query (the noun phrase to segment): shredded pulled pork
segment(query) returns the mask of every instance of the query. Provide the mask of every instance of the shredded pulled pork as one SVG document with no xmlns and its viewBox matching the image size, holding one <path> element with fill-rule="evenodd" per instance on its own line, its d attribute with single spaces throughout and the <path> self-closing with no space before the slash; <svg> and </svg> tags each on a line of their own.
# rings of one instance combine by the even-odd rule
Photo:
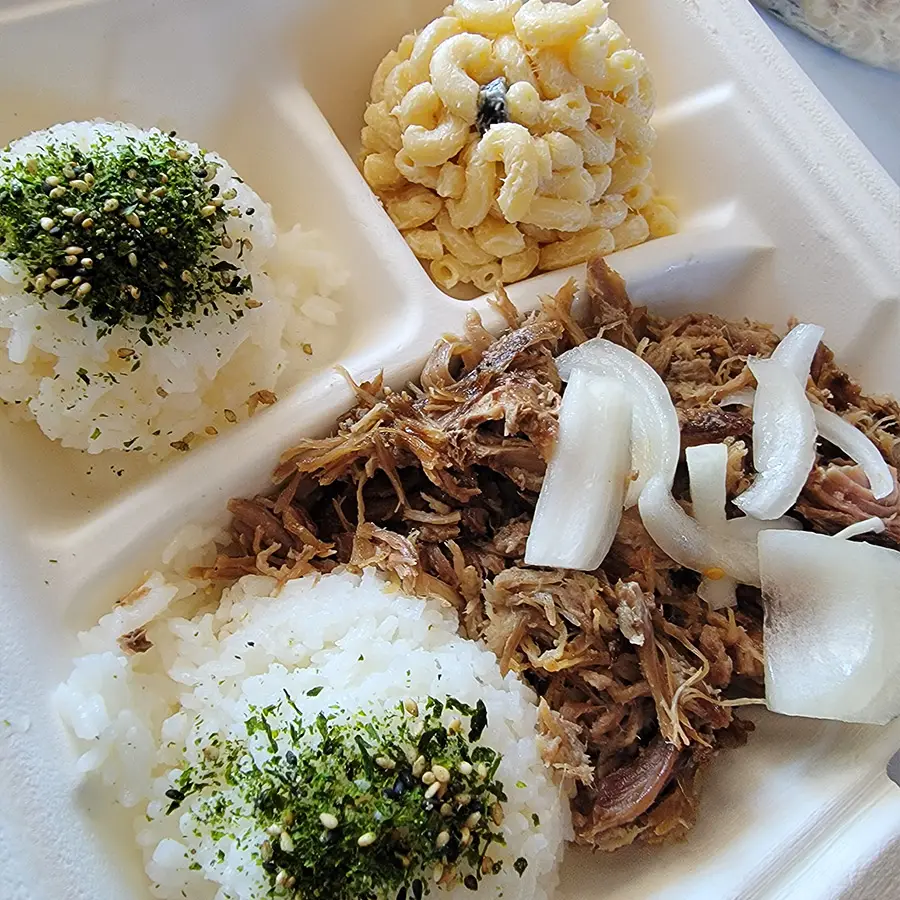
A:
<svg viewBox="0 0 900 900">
<path fill-rule="evenodd" d="M 684 446 L 723 439 L 729 447 L 727 486 L 729 500 L 749 485 L 751 422 L 746 412 L 720 410 L 718 401 L 753 384 L 746 358 L 771 354 L 779 339 L 767 325 L 697 314 L 667 320 L 631 305 L 621 278 L 597 258 L 588 267 L 586 313 L 576 313 L 574 283 L 544 301 L 542 310 L 521 318 L 501 291 L 496 301 L 510 328 L 497 339 L 486 332 L 477 314 L 469 314 L 463 336 L 443 338 L 434 348 L 418 383 L 396 392 L 377 380 L 352 386 L 358 401 L 329 438 L 303 440 L 282 455 L 272 495 L 231 502 L 233 541 L 206 575 L 227 579 L 258 572 L 284 579 L 338 565 L 376 566 L 406 591 L 443 600 L 459 612 L 462 633 L 494 650 L 503 669 L 517 672 L 540 696 L 541 747 L 545 760 L 572 790 L 577 842 L 602 849 L 683 837 L 696 820 L 700 775 L 721 749 L 742 745 L 753 725 L 736 717 L 730 700 L 762 695 L 762 610 L 758 590 L 740 587 L 738 609 L 713 612 L 697 597 L 698 576 L 674 564 L 650 539 L 635 509 L 627 510 L 604 566 L 593 573 L 527 568 L 522 557 L 538 493 L 556 436 L 562 388 L 553 357 L 599 332 L 642 356 L 664 378 L 678 409 Z M 825 447 L 796 510 L 812 527 L 833 531 L 873 514 L 890 518 L 883 540 L 900 540 L 900 492 L 875 503 L 859 473 L 833 459 Z M 900 465 L 900 432 L 896 403 L 865 398 L 822 346 L 813 365 L 809 393 L 868 433 L 893 465 Z M 675 494 L 685 496 L 683 467 L 676 479 Z"/>
</svg>

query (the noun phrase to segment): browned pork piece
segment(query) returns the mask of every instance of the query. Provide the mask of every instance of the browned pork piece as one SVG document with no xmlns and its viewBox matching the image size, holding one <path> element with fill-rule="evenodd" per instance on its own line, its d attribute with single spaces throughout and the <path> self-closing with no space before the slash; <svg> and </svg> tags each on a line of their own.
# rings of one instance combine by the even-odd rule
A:
<svg viewBox="0 0 900 900">
<path fill-rule="evenodd" d="M 542 309 L 521 318 L 502 292 L 496 301 L 510 328 L 494 339 L 471 312 L 463 336 L 439 341 L 416 384 L 395 392 L 376 381 L 353 385 L 358 401 L 329 438 L 302 440 L 282 455 L 272 495 L 231 502 L 233 542 L 209 573 L 227 580 L 248 572 L 290 577 L 343 564 L 377 567 L 415 594 L 438 597 L 458 609 L 463 633 L 492 647 L 503 669 L 518 672 L 539 694 L 542 749 L 547 763 L 572 785 L 577 842 L 602 849 L 682 837 L 695 822 L 700 775 L 720 750 L 743 744 L 752 725 L 736 717 L 734 699 L 762 696 L 762 610 L 758 590 L 741 587 L 737 609 L 714 613 L 697 596 L 698 575 L 680 568 L 651 541 L 635 509 L 627 510 L 603 568 L 591 573 L 528 568 L 522 559 L 538 492 L 556 439 L 562 387 L 553 357 L 599 332 L 642 356 L 663 377 L 678 408 L 684 446 L 723 439 L 729 447 L 728 496 L 732 498 L 749 484 L 750 416 L 717 405 L 726 395 L 754 385 L 746 357 L 771 354 L 779 339 L 767 325 L 697 314 L 666 320 L 630 303 L 622 279 L 599 258 L 588 266 L 586 315 L 575 315 L 573 283 L 542 303 Z M 832 456 L 826 444 L 795 513 L 817 528 L 832 531 L 871 515 L 895 515 L 900 509 L 900 491 L 876 503 L 858 472 Z M 900 441 L 896 403 L 866 398 L 820 346 L 809 383 L 810 395 L 864 429 L 896 467 Z M 896 518 L 880 540 L 899 541 Z M 675 495 L 684 498 L 685 477 L 679 471 Z"/>
</svg>

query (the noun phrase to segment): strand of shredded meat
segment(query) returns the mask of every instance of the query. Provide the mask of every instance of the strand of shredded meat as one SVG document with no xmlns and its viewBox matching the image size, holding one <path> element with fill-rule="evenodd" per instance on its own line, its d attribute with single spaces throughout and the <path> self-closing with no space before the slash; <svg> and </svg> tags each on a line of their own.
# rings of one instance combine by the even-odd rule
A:
<svg viewBox="0 0 900 900">
<path fill-rule="evenodd" d="M 663 376 L 678 409 L 684 446 L 713 441 L 728 443 L 728 499 L 748 486 L 750 422 L 747 414 L 718 408 L 718 400 L 753 384 L 746 358 L 771 354 L 779 339 L 767 325 L 697 314 L 667 320 L 632 306 L 621 279 L 599 259 L 588 265 L 587 309 L 578 315 L 573 283 L 545 302 L 541 311 L 521 318 L 501 291 L 497 304 L 510 329 L 495 340 L 470 313 L 464 335 L 437 343 L 417 384 L 396 392 L 377 381 L 352 385 L 359 401 L 328 438 L 303 440 L 282 455 L 272 495 L 231 502 L 233 540 L 208 574 L 228 580 L 252 572 L 288 578 L 341 565 L 378 567 L 407 591 L 452 603 L 467 637 L 484 641 L 496 654 L 503 669 L 518 672 L 539 694 L 543 758 L 572 788 L 577 842 L 602 849 L 682 837 L 696 821 L 700 774 L 720 749 L 742 745 L 753 725 L 736 717 L 728 699 L 762 694 L 761 604 L 757 590 L 741 587 L 736 611 L 712 612 L 696 595 L 698 576 L 677 566 L 650 540 L 634 508 L 626 513 L 604 567 L 592 573 L 526 568 L 523 555 L 536 499 L 556 436 L 562 387 L 553 358 L 574 344 L 601 333 L 640 355 Z M 875 502 L 858 470 L 824 447 L 796 510 L 812 528 L 831 532 L 874 514 L 890 520 L 881 541 L 900 541 L 900 492 Z M 900 410 L 893 401 L 865 397 L 822 345 L 812 366 L 809 393 L 868 433 L 894 467 L 900 467 Z M 674 489 L 682 497 L 686 483 L 682 466 Z"/>
</svg>

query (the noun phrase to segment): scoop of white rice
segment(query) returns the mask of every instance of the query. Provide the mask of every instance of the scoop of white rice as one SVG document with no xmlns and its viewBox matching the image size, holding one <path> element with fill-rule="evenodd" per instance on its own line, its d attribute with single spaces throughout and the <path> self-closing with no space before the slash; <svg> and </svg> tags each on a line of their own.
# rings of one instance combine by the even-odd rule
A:
<svg viewBox="0 0 900 900">
<path fill-rule="evenodd" d="M 502 830 L 507 846 L 491 849 L 491 857 L 504 864 L 499 874 L 484 877 L 479 886 L 479 896 L 543 900 L 552 894 L 565 841 L 572 836 L 568 800 L 541 761 L 536 742 L 537 712 L 533 692 L 512 674 L 501 676 L 495 656 L 481 645 L 458 637 L 456 615 L 438 604 L 387 591 L 379 576 L 369 572 L 360 577 L 346 573 L 293 580 L 279 590 L 274 579 L 249 575 L 227 590 L 212 610 L 185 617 L 172 610 L 199 600 L 185 599 L 198 585 L 155 575 L 81 639 L 86 654 L 77 660 L 71 678 L 57 691 L 57 707 L 81 744 L 80 770 L 97 771 L 124 805 L 135 808 L 135 828 L 154 896 L 176 900 L 255 900 L 271 894 L 267 876 L 249 851 L 211 832 L 190 796 L 175 814 L 165 815 L 171 800 L 165 795 L 186 766 L 194 766 L 212 734 L 224 740 L 246 740 L 245 722 L 254 710 L 279 703 L 288 691 L 306 722 L 337 706 L 346 710 L 394 708 L 405 700 L 453 697 L 471 706 L 483 700 L 489 720 L 481 741 L 503 755 L 497 774 L 508 796 Z M 141 626 L 154 647 L 133 656 L 121 650 L 116 638 Z M 248 816 L 244 822 L 244 847 L 260 847 L 267 834 Z M 470 897 L 470 891 L 461 885 L 443 893 Z M 513 863 L 521 857 L 529 863 L 520 875 Z"/>
<path fill-rule="evenodd" d="M 252 412 L 250 397 L 261 391 L 275 391 L 292 355 L 310 353 L 321 330 L 335 324 L 341 306 L 330 296 L 347 278 L 318 235 L 298 228 L 279 237 L 270 208 L 219 155 L 207 152 L 207 159 L 219 165 L 213 181 L 221 195 L 232 189 L 243 215 L 228 219 L 225 226 L 234 246 L 215 250 L 214 258 L 234 265 L 236 277 L 252 276 L 252 304 L 243 296 L 219 295 L 216 310 L 206 306 L 169 332 L 169 341 L 148 346 L 140 337 L 141 320 L 117 326 L 98 337 L 98 322 L 60 307 L 65 299 L 48 292 L 43 297 L 24 291 L 26 274 L 18 263 L 0 262 L 0 397 L 16 416 L 34 419 L 45 434 L 66 446 L 94 453 L 109 449 L 145 452 L 158 459 L 225 428 Z M 123 123 L 71 122 L 23 137 L 0 154 L 0 162 L 28 158 L 50 143 L 75 142 L 86 152 L 99 135 L 108 137 L 113 145 L 159 133 Z M 196 144 L 182 142 L 190 152 L 201 152 Z"/>
</svg>

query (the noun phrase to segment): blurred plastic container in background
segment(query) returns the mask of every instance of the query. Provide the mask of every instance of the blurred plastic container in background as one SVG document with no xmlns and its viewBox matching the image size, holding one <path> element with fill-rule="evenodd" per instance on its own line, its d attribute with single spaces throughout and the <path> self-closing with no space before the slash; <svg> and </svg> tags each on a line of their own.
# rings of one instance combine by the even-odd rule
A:
<svg viewBox="0 0 900 900">
<path fill-rule="evenodd" d="M 874 66 L 900 71 L 900 0 L 755 0 L 760 7 L 767 9 L 790 26 L 808 35 L 817 41 L 854 58 Z"/>
</svg>

